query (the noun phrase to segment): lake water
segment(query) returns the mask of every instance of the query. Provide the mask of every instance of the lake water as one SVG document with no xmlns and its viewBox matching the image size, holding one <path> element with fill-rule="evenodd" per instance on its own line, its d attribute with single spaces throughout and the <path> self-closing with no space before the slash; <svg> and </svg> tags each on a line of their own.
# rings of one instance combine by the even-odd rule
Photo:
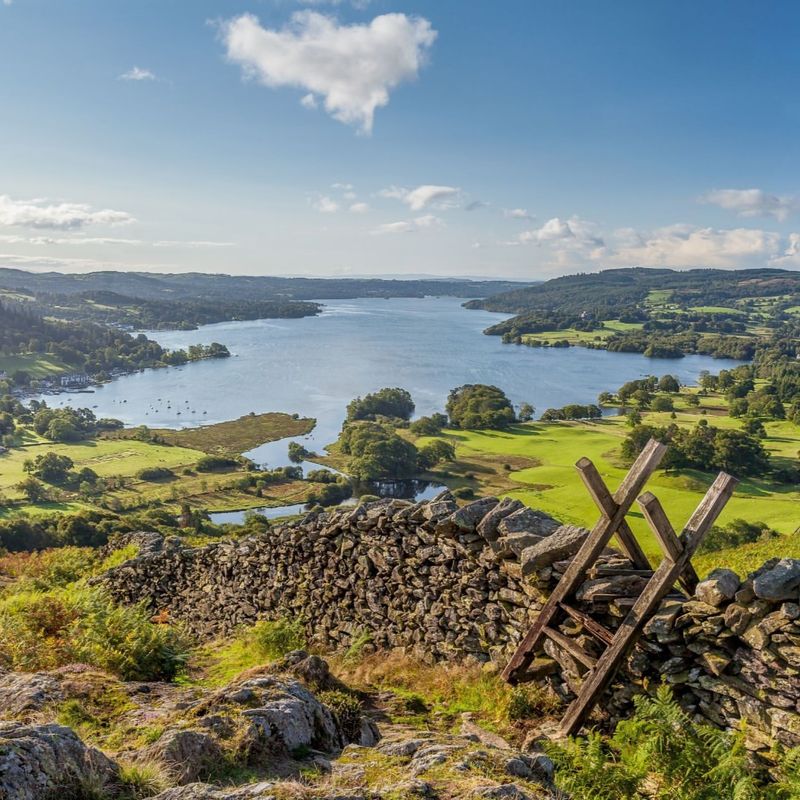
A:
<svg viewBox="0 0 800 800">
<path fill-rule="evenodd" d="M 317 418 L 315 430 L 302 441 L 308 449 L 319 451 L 337 438 L 349 400 L 388 385 L 409 389 L 416 403 L 417 416 L 443 410 L 449 389 L 468 383 L 489 383 L 503 388 L 513 403 L 530 402 L 540 413 L 549 407 L 594 402 L 601 391 L 616 389 L 626 381 L 650 374 L 672 373 L 684 383 L 694 383 L 702 370 L 718 371 L 725 363 L 701 355 L 676 359 L 649 359 L 639 355 L 581 348 L 533 348 L 503 344 L 499 337 L 481 335 L 483 330 L 506 316 L 461 308 L 462 299 L 433 297 L 424 299 L 363 299 L 327 302 L 321 316 L 297 319 L 232 322 L 206 326 L 196 331 L 155 331 L 146 333 L 167 348 L 183 348 L 194 343 L 222 342 L 234 357 L 130 374 L 96 389 L 92 394 L 59 395 L 45 398 L 50 405 L 95 406 L 96 415 L 116 417 L 129 425 L 145 424 L 152 427 L 184 427 L 229 420 L 251 412 L 282 411 Z M 273 467 L 288 464 L 286 440 L 264 445 L 247 454 L 257 462 Z"/>
</svg>

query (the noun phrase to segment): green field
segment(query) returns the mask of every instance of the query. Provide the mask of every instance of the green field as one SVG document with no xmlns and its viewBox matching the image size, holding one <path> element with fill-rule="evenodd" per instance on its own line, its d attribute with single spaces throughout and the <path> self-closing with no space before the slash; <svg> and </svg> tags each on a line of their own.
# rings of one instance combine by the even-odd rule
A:
<svg viewBox="0 0 800 800">
<path fill-rule="evenodd" d="M 182 503 L 212 511 L 220 511 L 305 502 L 309 487 L 303 481 L 289 481 L 272 484 L 259 496 L 237 488 L 236 483 L 241 474 L 235 469 L 220 472 L 198 473 L 193 468 L 198 460 L 210 452 L 240 453 L 265 442 L 306 433 L 314 427 L 314 421 L 285 414 L 264 414 L 244 417 L 238 420 L 181 431 L 161 430 L 159 434 L 173 435 L 174 443 L 166 435 L 167 443 L 140 441 L 131 437 L 135 430 L 116 431 L 114 436 L 75 443 L 56 443 L 48 441 L 27 429 L 20 438 L 21 444 L 0 455 L 0 494 L 15 504 L 0 512 L 0 516 L 21 512 L 37 514 L 52 511 L 75 511 L 92 506 L 72 495 L 62 503 L 28 504 L 16 486 L 28 475 L 23 468 L 26 460 L 35 458 L 39 453 L 53 452 L 71 457 L 77 471 L 88 466 L 102 478 L 121 477 L 125 479 L 123 487 L 103 492 L 104 502 L 113 499 L 122 510 L 133 510 L 155 502 L 175 508 Z M 141 469 L 162 466 L 173 471 L 174 477 L 156 481 L 147 481 L 136 478 Z"/>
<path fill-rule="evenodd" d="M 32 378 L 41 378 L 68 371 L 69 367 L 53 357 L 44 355 L 31 355 L 0 356 L 0 370 L 10 374 L 17 370 L 22 370 L 28 372 Z"/>
<path fill-rule="evenodd" d="M 479 493 L 487 491 L 518 498 L 528 506 L 546 511 L 562 521 L 591 527 L 597 519 L 597 512 L 573 465 L 584 455 L 592 460 L 611 489 L 615 490 L 627 471 L 619 456 L 619 447 L 628 430 L 624 418 L 608 418 L 595 422 L 532 423 L 514 426 L 507 431 L 446 431 L 444 435 L 456 445 L 458 462 L 446 467 L 449 474 L 442 479 L 451 486 L 470 485 Z M 800 556 L 800 488 L 773 484 L 765 480 L 747 479 L 741 482 L 720 519 L 721 524 L 736 518 L 763 522 L 781 533 L 780 538 L 757 543 L 734 553 L 724 551 L 695 558 L 698 568 L 706 569 L 721 563 L 743 569 L 758 566 L 767 556 Z M 715 476 L 685 469 L 676 473 L 657 472 L 647 485 L 660 499 L 675 528 L 681 530 Z M 788 422 L 766 423 L 768 436 L 764 444 L 774 457 L 795 458 L 800 445 L 800 428 Z M 628 518 L 648 555 L 659 556 L 659 550 L 639 509 L 635 506 Z M 720 428 L 740 427 L 740 421 L 718 415 L 722 410 L 719 398 L 702 398 L 713 419 L 709 421 Z M 645 414 L 645 422 L 661 425 L 669 423 L 669 414 Z M 678 412 L 678 424 L 694 424 L 700 415 L 694 412 Z"/>
<path fill-rule="evenodd" d="M 604 342 L 616 333 L 638 330 L 643 327 L 642 323 L 626 323 L 619 320 L 605 320 L 601 328 L 591 331 L 579 331 L 573 328 L 528 334 L 523 336 L 523 340 L 528 342 L 537 340 L 549 342 L 566 340 L 571 344 L 581 344 L 589 342 Z"/>
<path fill-rule="evenodd" d="M 694 306 L 689 308 L 688 310 L 700 313 L 715 314 L 729 314 L 744 315 L 746 312 L 736 308 L 720 306 L 707 305 L 705 306 Z"/>
</svg>

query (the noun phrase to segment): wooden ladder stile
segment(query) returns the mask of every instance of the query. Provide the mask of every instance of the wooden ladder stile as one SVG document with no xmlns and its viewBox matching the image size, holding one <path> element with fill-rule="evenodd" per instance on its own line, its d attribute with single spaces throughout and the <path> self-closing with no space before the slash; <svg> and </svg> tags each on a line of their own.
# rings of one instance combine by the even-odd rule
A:
<svg viewBox="0 0 800 800">
<path fill-rule="evenodd" d="M 651 439 L 634 463 L 617 492 L 611 494 L 590 459 L 582 458 L 576 466 L 601 515 L 506 666 L 502 677 L 513 684 L 525 680 L 525 673 L 545 638 L 588 669 L 561 722 L 559 733 L 563 736 L 573 735 L 578 731 L 603 692 L 609 685 L 621 663 L 637 642 L 647 622 L 677 582 L 691 596 L 699 580 L 690 560 L 706 533 L 714 523 L 730 497 L 738 481 L 724 472 L 718 475 L 679 536 L 675 532 L 657 498 L 649 491 L 638 497 L 638 504 L 665 557 L 654 570 L 624 518 L 663 456 L 667 446 Z M 633 569 L 605 570 L 607 575 L 632 575 L 649 579 L 637 598 L 620 598 L 630 602 L 630 609 L 617 630 L 611 631 L 569 602 L 586 579 L 600 555 L 615 534 L 622 550 L 633 565 Z M 599 658 L 587 652 L 576 642 L 556 628 L 566 616 L 577 622 L 604 648 Z"/>
</svg>

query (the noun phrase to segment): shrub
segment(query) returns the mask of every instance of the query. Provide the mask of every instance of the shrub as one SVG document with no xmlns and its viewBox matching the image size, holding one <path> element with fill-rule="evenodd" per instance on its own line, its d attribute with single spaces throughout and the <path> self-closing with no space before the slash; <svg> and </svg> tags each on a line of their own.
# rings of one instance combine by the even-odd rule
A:
<svg viewBox="0 0 800 800">
<path fill-rule="evenodd" d="M 473 488 L 466 486 L 461 486 L 463 487 L 458 487 L 453 490 L 452 493 L 455 497 L 462 499 L 471 499 L 475 497 L 475 492 Z"/>
<path fill-rule="evenodd" d="M 199 459 L 194 468 L 200 472 L 209 472 L 233 469 L 239 466 L 239 462 L 235 459 L 230 457 L 215 455 L 208 455 Z"/>
<path fill-rule="evenodd" d="M 713 526 L 704 538 L 697 550 L 699 554 L 719 551 L 723 549 L 737 547 L 741 545 L 779 536 L 778 532 L 770 528 L 763 522 L 749 522 L 743 519 L 738 518 L 731 521 L 726 526 Z"/>
<path fill-rule="evenodd" d="M 353 400 L 347 407 L 347 421 L 366 420 L 374 420 L 379 417 L 396 418 L 409 421 L 414 411 L 415 405 L 409 392 L 401 388 L 390 388 L 386 387 L 376 392 Z"/>
<path fill-rule="evenodd" d="M 98 588 L 73 584 L 67 587 L 44 592 L 33 590 L 20 592 L 0 601 L 0 658 L 11 668 L 32 671 L 52 668 L 75 662 L 87 663 L 114 673 L 125 680 L 170 680 L 184 667 L 187 654 L 187 643 L 179 631 L 172 627 L 151 623 L 149 611 L 143 605 L 117 606 L 104 591 Z"/>
<path fill-rule="evenodd" d="M 137 478 L 146 481 L 157 481 L 175 478 L 174 472 L 170 469 L 166 467 L 147 467 L 137 471 Z"/>
<path fill-rule="evenodd" d="M 348 742 L 358 742 L 361 734 L 362 704 L 356 695 L 343 691 L 332 690 L 319 693 L 318 699 L 333 712 L 345 737 Z"/>
<path fill-rule="evenodd" d="M 264 620 L 256 623 L 249 633 L 253 642 L 263 657 L 273 660 L 279 659 L 291 651 L 304 648 L 306 643 L 305 636 L 302 624 L 297 620 L 279 619 L 275 621 Z"/>
</svg>

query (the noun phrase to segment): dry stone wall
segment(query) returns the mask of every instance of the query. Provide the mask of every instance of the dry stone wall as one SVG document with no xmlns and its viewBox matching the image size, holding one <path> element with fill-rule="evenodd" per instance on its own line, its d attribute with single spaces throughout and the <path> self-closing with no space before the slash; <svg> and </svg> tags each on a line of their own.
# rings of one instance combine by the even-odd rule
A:
<svg viewBox="0 0 800 800">
<path fill-rule="evenodd" d="M 146 601 L 154 612 L 165 612 L 201 636 L 226 635 L 261 618 L 290 617 L 304 621 L 309 641 L 336 650 L 368 637 L 374 648 L 407 648 L 433 659 L 471 657 L 503 663 L 533 619 L 588 533 L 585 529 L 562 524 L 511 499 L 483 498 L 460 508 L 448 492 L 431 501 L 413 504 L 396 500 L 314 515 L 259 535 L 192 548 L 154 534 L 133 534 L 140 547 L 139 555 L 100 578 L 120 602 Z M 746 720 L 750 747 L 765 750 L 775 739 L 788 746 L 800 745 L 800 561 L 774 559 L 743 580 L 726 569 L 711 574 L 690 600 L 676 595 L 665 600 L 603 703 L 612 716 L 627 713 L 631 699 L 646 682 L 667 681 L 685 706 L 718 726 L 735 727 Z M 609 549 L 579 591 L 577 606 L 610 629 L 617 628 L 647 579 L 632 573 L 629 560 Z M 576 692 L 586 668 L 549 645 L 532 666 L 532 676 L 549 682 L 567 700 Z M 579 623 L 568 618 L 559 628 L 589 652 L 600 653 L 600 645 Z M 114 543 L 118 546 L 132 540 L 127 536 Z"/>
</svg>

